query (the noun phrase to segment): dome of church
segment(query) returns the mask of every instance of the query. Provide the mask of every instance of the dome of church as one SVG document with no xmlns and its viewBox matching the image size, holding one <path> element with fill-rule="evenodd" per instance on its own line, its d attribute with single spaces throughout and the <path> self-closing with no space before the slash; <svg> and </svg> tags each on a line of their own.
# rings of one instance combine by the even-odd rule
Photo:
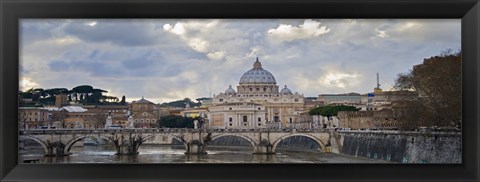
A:
<svg viewBox="0 0 480 182">
<path fill-rule="evenodd" d="M 252 68 L 252 69 L 244 73 L 240 79 L 240 84 L 258 83 L 262 83 L 276 84 L 275 78 L 274 77 L 271 73 L 264 69 L 263 69 L 261 64 L 258 60 L 258 56 Z"/>
<path fill-rule="evenodd" d="M 236 94 L 236 91 L 232 88 L 231 84 L 228 89 L 225 90 L 225 94 L 231 95 L 232 94 Z"/>
<path fill-rule="evenodd" d="M 279 92 L 282 94 L 292 94 L 291 90 L 288 88 L 287 89 L 287 85 L 283 86 L 285 87 Z"/>
</svg>

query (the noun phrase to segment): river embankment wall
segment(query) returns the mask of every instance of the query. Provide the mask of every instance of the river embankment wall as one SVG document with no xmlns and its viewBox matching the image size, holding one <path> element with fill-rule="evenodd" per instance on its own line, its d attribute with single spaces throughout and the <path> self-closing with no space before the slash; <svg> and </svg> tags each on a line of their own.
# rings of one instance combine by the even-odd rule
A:
<svg viewBox="0 0 480 182">
<path fill-rule="evenodd" d="M 363 131 L 339 131 L 333 133 L 333 138 L 336 141 L 339 153 L 350 156 L 367 158 L 386 161 L 404 163 L 461 163 L 462 156 L 462 139 L 460 132 L 417 132 L 387 131 Z"/>
</svg>

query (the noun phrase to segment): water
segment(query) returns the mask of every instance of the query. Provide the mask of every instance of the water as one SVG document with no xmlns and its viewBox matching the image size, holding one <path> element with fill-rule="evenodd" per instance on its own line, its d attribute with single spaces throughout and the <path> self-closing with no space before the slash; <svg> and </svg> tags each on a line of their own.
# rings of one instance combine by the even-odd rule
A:
<svg viewBox="0 0 480 182">
<path fill-rule="evenodd" d="M 63 157 L 44 157 L 43 150 L 40 146 L 28 146 L 20 150 L 19 160 L 22 162 L 29 159 L 39 159 L 39 163 L 380 163 L 384 161 L 373 160 L 362 158 L 358 158 L 330 153 L 325 153 L 313 150 L 297 151 L 290 151 L 277 149 L 277 153 L 272 155 L 252 154 L 250 147 L 242 146 L 229 147 L 209 146 L 207 151 L 208 155 L 184 155 L 185 150 L 183 146 L 146 145 L 142 145 L 139 150 L 139 155 L 133 156 L 123 156 L 115 155 L 115 150 L 113 146 L 95 146 L 73 147 L 71 150 L 72 155 Z"/>
</svg>

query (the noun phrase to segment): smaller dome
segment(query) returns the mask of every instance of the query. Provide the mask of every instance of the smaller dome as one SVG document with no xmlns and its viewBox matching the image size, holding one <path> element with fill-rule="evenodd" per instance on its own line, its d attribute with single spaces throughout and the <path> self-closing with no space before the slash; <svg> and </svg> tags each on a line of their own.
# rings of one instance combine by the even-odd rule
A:
<svg viewBox="0 0 480 182">
<path fill-rule="evenodd" d="M 228 89 L 225 90 L 225 94 L 232 95 L 232 94 L 236 94 L 236 91 L 233 89 L 231 85 L 230 85 Z"/>
<path fill-rule="evenodd" d="M 283 89 L 282 89 L 280 93 L 283 94 L 292 94 L 291 90 L 288 88 L 287 89 L 287 85 L 285 85 Z"/>
</svg>

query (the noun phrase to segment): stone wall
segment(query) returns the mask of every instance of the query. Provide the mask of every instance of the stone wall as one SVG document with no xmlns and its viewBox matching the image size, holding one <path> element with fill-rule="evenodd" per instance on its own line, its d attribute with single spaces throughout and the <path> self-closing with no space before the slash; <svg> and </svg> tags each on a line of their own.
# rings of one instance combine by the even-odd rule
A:
<svg viewBox="0 0 480 182">
<path fill-rule="evenodd" d="M 389 109 L 384 109 L 379 111 L 342 111 L 338 112 L 339 123 L 339 127 L 342 128 L 361 129 L 365 129 L 369 128 L 370 129 L 374 128 L 378 129 L 387 128 L 397 128 L 398 124 L 396 120 L 396 115 L 394 111 Z"/>
<path fill-rule="evenodd" d="M 403 163 L 461 163 L 461 133 L 451 132 L 409 132 L 387 131 L 340 131 L 335 135 L 339 142 L 339 146 L 341 154 L 372 159 Z"/>
</svg>

